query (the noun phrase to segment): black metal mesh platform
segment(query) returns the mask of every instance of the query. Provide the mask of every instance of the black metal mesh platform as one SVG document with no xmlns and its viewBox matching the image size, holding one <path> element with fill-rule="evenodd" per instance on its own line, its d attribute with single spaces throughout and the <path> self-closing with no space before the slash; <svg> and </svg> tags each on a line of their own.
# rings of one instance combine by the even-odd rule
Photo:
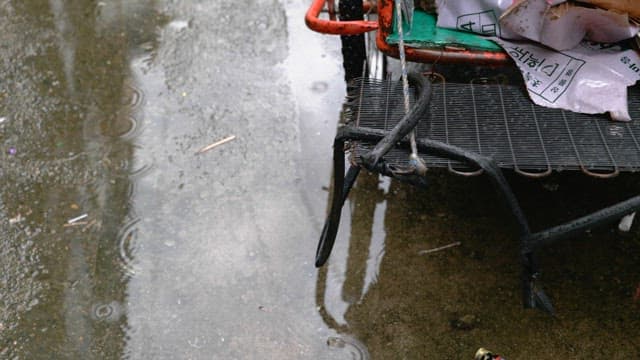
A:
<svg viewBox="0 0 640 360">
<path fill-rule="evenodd" d="M 629 89 L 629 110 L 633 121 L 627 123 L 610 121 L 606 115 L 589 115 L 538 106 L 531 101 L 522 85 L 501 85 L 494 81 L 485 81 L 466 83 L 433 83 L 431 106 L 431 119 L 423 121 L 418 125 L 417 136 L 445 142 L 493 158 L 501 167 L 519 170 L 533 174 L 546 174 L 552 171 L 581 169 L 586 172 L 598 172 L 592 175 L 615 174 L 619 171 L 640 171 L 640 89 L 633 87 Z M 358 78 L 354 84 L 355 90 L 345 106 L 345 116 L 348 124 L 377 129 L 390 130 L 401 118 L 404 113 L 401 82 Z M 426 154 L 420 154 L 426 164 L 435 167 L 448 167 L 465 170 L 465 165 Z M 403 166 L 407 161 L 407 154 L 401 150 L 393 150 L 384 158 L 391 163 Z M 357 156 L 370 150 L 373 144 L 355 143 L 351 153 Z"/>
</svg>

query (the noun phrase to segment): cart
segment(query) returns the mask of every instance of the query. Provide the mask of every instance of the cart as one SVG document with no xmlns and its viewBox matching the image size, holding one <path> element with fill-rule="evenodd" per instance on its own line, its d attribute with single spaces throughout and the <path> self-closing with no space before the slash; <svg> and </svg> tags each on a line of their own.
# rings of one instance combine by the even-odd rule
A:
<svg viewBox="0 0 640 360">
<path fill-rule="evenodd" d="M 443 167 L 455 174 L 463 176 L 487 175 L 508 208 L 519 230 L 523 304 L 527 308 L 538 308 L 553 314 L 552 303 L 542 289 L 536 254 L 541 248 L 559 240 L 575 236 L 594 227 L 619 220 L 640 208 L 640 195 L 630 198 L 568 222 L 535 232 L 531 230 L 527 218 L 503 172 L 507 169 L 525 177 L 541 178 L 558 171 L 580 171 L 589 176 L 605 179 L 614 177 L 623 172 L 640 171 L 640 89 L 636 86 L 629 88 L 629 111 L 633 121 L 624 123 L 610 121 L 606 115 L 589 115 L 537 106 L 530 100 L 522 83 L 510 83 L 501 75 L 516 68 L 509 56 L 496 45 L 475 35 L 456 31 L 435 29 L 435 16 L 415 10 L 414 25 L 428 28 L 427 37 L 419 38 L 420 46 L 405 46 L 404 51 L 408 61 L 443 66 L 480 66 L 487 75 L 465 80 L 465 71 L 453 73 L 454 81 L 436 70 L 409 75 L 412 91 L 411 110 L 405 115 L 402 105 L 402 83 L 379 76 L 386 64 L 385 57 L 398 57 L 400 50 L 394 42 L 394 5 L 392 0 L 378 0 L 377 4 L 355 0 L 341 0 L 339 6 L 340 21 L 336 20 L 334 0 L 314 0 L 305 16 L 306 23 L 313 31 L 342 36 L 345 75 L 348 85 L 348 97 L 345 107 L 345 124 L 338 129 L 333 146 L 333 182 L 329 212 L 317 247 L 316 266 L 322 266 L 330 255 L 336 236 L 343 205 L 362 168 L 418 186 L 426 186 L 425 175 L 406 167 L 410 144 L 407 135 L 415 128 L 419 158 L 429 167 Z M 350 162 L 345 174 L 345 156 Z M 325 10 L 329 16 L 320 15 Z"/>
</svg>

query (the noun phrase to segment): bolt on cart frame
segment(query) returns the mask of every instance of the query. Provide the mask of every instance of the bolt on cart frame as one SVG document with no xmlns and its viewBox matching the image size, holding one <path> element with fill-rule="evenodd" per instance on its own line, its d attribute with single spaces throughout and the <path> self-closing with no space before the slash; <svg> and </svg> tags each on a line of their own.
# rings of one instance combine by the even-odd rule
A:
<svg viewBox="0 0 640 360">
<path fill-rule="evenodd" d="M 409 80 L 412 90 L 412 108 L 407 114 L 403 113 L 401 83 L 355 76 L 366 72 L 364 59 L 371 55 L 371 44 L 367 50 L 363 34 L 376 31 L 375 44 L 376 50 L 388 56 L 398 57 L 398 46 L 390 43 L 393 32 L 393 0 L 380 0 L 375 4 L 358 0 L 341 0 L 339 6 L 340 21 L 336 21 L 333 0 L 314 0 L 305 16 L 306 24 L 314 31 L 342 36 L 345 71 L 349 93 L 345 111 L 347 120 L 338 130 L 333 147 L 334 175 L 330 209 L 317 247 L 316 266 L 320 267 L 328 260 L 336 237 L 343 205 L 362 168 L 419 186 L 426 186 L 425 178 L 405 165 L 409 150 L 407 135 L 417 128 L 417 145 L 421 159 L 429 166 L 447 168 L 453 173 L 465 176 L 486 174 L 508 208 L 519 229 L 523 303 L 526 308 L 539 308 L 553 314 L 553 306 L 540 286 L 539 269 L 535 254 L 540 248 L 562 239 L 574 236 L 599 225 L 616 221 L 640 208 L 640 196 L 636 196 L 571 221 L 536 232 L 531 231 L 527 218 L 503 173 L 503 169 L 510 169 L 523 176 L 539 178 L 561 170 L 578 170 L 597 178 L 611 178 L 622 172 L 640 171 L 640 92 L 635 86 L 629 90 L 629 108 L 633 121 L 629 123 L 613 123 L 603 115 L 588 115 L 537 106 L 530 101 L 522 84 L 509 84 L 497 78 L 474 79 L 469 83 L 450 83 L 440 74 L 433 72 L 427 74 L 409 73 Z M 406 60 L 429 64 L 472 64 L 494 68 L 514 68 L 512 61 L 503 50 L 469 47 L 457 42 L 424 47 L 405 46 Z M 364 13 L 377 10 L 377 21 L 364 20 Z M 325 6 L 329 13 L 329 20 L 319 17 Z M 345 175 L 345 157 L 350 154 L 350 165 Z M 423 39 L 425 43 L 435 43 L 434 39 Z M 461 33 L 462 37 L 475 36 Z"/>
</svg>

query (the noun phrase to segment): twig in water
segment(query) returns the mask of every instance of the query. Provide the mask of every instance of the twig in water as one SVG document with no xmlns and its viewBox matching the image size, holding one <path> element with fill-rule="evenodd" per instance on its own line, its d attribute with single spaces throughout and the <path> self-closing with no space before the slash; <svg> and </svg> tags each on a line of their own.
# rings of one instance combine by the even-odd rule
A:
<svg viewBox="0 0 640 360">
<path fill-rule="evenodd" d="M 82 229 L 82 232 L 84 232 L 90 228 L 97 224 L 97 223 L 96 219 L 93 219 L 87 223 L 85 221 L 86 226 Z"/>
<path fill-rule="evenodd" d="M 70 227 L 84 225 L 88 224 L 88 222 L 84 221 L 75 221 L 77 222 L 67 223 L 62 226 L 65 227 Z"/>
<path fill-rule="evenodd" d="M 216 147 L 226 143 L 235 139 L 236 137 L 234 134 L 223 139 L 211 144 L 204 147 L 197 151 L 196 154 L 200 154 L 210 150 Z"/>
<path fill-rule="evenodd" d="M 12 218 L 9 219 L 9 224 L 13 224 L 18 223 L 24 220 L 25 218 L 20 214 L 19 213 L 16 217 Z"/>
<path fill-rule="evenodd" d="M 67 223 L 68 224 L 72 224 L 89 216 L 87 215 L 89 214 L 83 214 L 79 216 L 68 220 Z"/>
<path fill-rule="evenodd" d="M 435 248 L 426 250 L 422 250 L 417 253 L 420 255 L 422 255 L 436 252 L 447 249 L 453 247 L 461 245 L 461 242 L 458 241 L 450 244 Z"/>
</svg>

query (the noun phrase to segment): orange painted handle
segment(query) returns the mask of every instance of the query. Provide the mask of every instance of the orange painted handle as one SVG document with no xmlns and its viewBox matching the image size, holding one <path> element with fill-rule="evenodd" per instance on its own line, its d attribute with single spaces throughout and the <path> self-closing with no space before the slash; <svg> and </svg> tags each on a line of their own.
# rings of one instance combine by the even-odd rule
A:
<svg viewBox="0 0 640 360">
<path fill-rule="evenodd" d="M 305 23 L 310 29 L 324 34 L 347 35 L 357 35 L 378 29 L 378 23 L 375 21 L 367 21 L 363 20 L 355 21 L 337 21 L 320 19 L 319 15 L 323 8 L 327 0 L 314 0 L 308 10 L 305 16 Z"/>
<path fill-rule="evenodd" d="M 431 63 L 437 62 L 446 63 L 469 63 L 502 66 L 513 62 L 506 53 L 502 51 L 498 52 L 478 50 L 460 49 L 449 48 L 445 47 L 441 49 L 430 49 L 414 48 L 405 46 L 405 52 L 407 60 L 416 62 Z M 391 45 L 386 42 L 386 38 L 393 32 L 393 0 L 378 0 L 377 6 L 378 12 L 379 31 L 377 32 L 376 43 L 378 49 L 386 55 L 399 58 L 399 51 L 397 45 Z"/>
</svg>

